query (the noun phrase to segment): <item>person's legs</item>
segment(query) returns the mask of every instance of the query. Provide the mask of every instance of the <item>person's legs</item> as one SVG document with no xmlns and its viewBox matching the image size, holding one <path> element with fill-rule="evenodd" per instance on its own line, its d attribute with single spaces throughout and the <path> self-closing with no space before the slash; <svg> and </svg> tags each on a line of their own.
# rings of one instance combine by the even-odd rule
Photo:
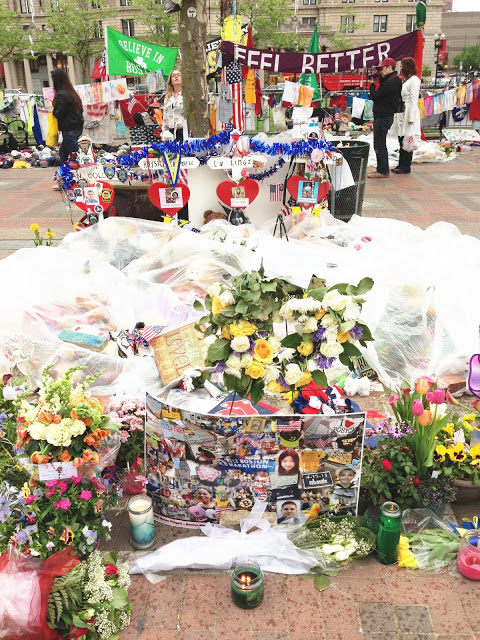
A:
<svg viewBox="0 0 480 640">
<path fill-rule="evenodd" d="M 404 137 L 399 137 L 400 150 L 399 157 L 399 163 L 397 168 L 398 172 L 402 172 L 406 173 L 411 171 L 411 165 L 413 157 L 413 152 L 408 152 L 403 149 L 403 143 Z"/>
<path fill-rule="evenodd" d="M 374 148 L 377 160 L 377 173 L 384 175 L 389 175 L 388 152 L 386 144 L 386 139 L 388 131 L 393 123 L 393 117 L 389 118 L 375 118 L 373 127 L 374 137 Z"/>
<path fill-rule="evenodd" d="M 83 133 L 80 131 L 62 131 L 62 143 L 60 147 L 59 154 L 62 164 L 66 162 L 69 155 L 73 152 L 77 152 L 79 148 L 78 143 L 78 137 Z"/>
</svg>

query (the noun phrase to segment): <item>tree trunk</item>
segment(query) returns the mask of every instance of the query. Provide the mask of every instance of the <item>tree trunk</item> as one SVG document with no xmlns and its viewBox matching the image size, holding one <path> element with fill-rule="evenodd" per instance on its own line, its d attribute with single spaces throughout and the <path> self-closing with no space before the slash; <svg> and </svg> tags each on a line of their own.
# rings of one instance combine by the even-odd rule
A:
<svg viewBox="0 0 480 640">
<path fill-rule="evenodd" d="M 220 13 L 221 25 L 223 26 L 225 18 L 232 14 L 233 10 L 233 6 L 232 0 L 220 0 Z"/>
<path fill-rule="evenodd" d="M 182 91 L 184 110 L 184 115 L 187 121 L 189 132 L 193 137 L 208 137 L 209 128 L 207 84 L 206 80 L 205 67 L 206 60 L 205 56 L 207 23 L 207 17 L 206 0 L 183 0 L 180 15 L 179 33 L 180 49 L 182 60 Z M 194 17 L 189 17 L 187 13 L 189 9 L 195 9 L 198 14 Z"/>
</svg>

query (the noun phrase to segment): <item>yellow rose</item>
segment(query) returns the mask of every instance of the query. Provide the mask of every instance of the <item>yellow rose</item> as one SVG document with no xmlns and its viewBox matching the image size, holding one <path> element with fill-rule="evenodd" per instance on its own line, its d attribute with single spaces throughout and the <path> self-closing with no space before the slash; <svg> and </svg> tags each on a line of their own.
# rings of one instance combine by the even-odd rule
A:
<svg viewBox="0 0 480 640">
<path fill-rule="evenodd" d="M 248 365 L 245 369 L 245 374 L 253 379 L 257 379 L 262 378 L 265 374 L 265 369 L 262 364 L 257 362 L 253 362 L 252 364 Z"/>
<path fill-rule="evenodd" d="M 297 346 L 297 350 L 301 355 L 306 356 L 310 355 L 313 352 L 314 346 L 313 342 L 310 340 L 306 341 L 302 341 L 298 347 Z"/>
<path fill-rule="evenodd" d="M 240 320 L 239 322 L 230 324 L 230 332 L 233 337 L 240 337 L 253 335 L 257 329 L 257 328 L 252 322 L 244 320 Z"/>
<path fill-rule="evenodd" d="M 336 339 L 339 343 L 343 343 L 347 341 L 349 337 L 349 333 L 348 331 L 346 332 L 339 332 Z"/>
<path fill-rule="evenodd" d="M 44 423 L 37 421 L 29 425 L 28 431 L 33 440 L 46 440 L 46 426 Z"/>
<path fill-rule="evenodd" d="M 270 363 L 273 359 L 273 347 L 268 341 L 263 339 L 255 340 L 254 349 L 254 360 L 263 363 Z"/>
<path fill-rule="evenodd" d="M 280 393 L 286 391 L 288 388 L 282 385 L 276 381 L 271 381 L 267 386 L 267 391 L 274 393 Z"/>
<path fill-rule="evenodd" d="M 295 387 L 298 388 L 305 386 L 311 382 L 312 380 L 312 376 L 310 372 L 304 372 L 301 379 L 295 384 Z"/>
<path fill-rule="evenodd" d="M 224 325 L 221 330 L 221 334 L 222 338 L 229 340 L 230 340 L 231 337 L 229 325 Z"/>
<path fill-rule="evenodd" d="M 326 313 L 326 310 L 321 310 L 316 312 L 315 313 L 315 318 L 318 320 L 322 318 Z"/>
<path fill-rule="evenodd" d="M 214 296 L 212 299 L 212 314 L 215 315 L 219 314 L 222 308 L 226 306 L 218 296 Z"/>
</svg>

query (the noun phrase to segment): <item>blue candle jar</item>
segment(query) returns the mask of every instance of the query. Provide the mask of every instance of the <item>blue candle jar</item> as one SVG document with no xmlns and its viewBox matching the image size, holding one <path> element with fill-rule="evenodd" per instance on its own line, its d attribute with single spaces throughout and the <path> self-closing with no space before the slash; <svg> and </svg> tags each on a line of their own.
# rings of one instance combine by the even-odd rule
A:
<svg viewBox="0 0 480 640">
<path fill-rule="evenodd" d="M 130 544 L 135 548 L 140 549 L 145 549 L 151 547 L 155 541 L 155 531 L 153 513 L 153 506 L 152 499 L 146 495 L 138 495 L 131 498 L 128 503 L 128 508 L 131 530 Z"/>
</svg>

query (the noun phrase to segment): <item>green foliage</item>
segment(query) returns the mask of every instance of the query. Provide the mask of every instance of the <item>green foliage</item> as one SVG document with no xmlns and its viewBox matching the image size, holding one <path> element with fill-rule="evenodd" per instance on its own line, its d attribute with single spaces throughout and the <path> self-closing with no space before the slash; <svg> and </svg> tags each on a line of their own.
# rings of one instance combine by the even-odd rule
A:
<svg viewBox="0 0 480 640">
<path fill-rule="evenodd" d="M 179 12 L 167 14 L 165 13 L 163 4 L 155 0 L 132 0 L 131 7 L 135 10 L 135 21 L 145 26 L 147 31 L 140 39 L 144 40 L 150 43 L 167 47 L 178 47 Z"/>
<path fill-rule="evenodd" d="M 462 67 L 464 72 L 471 70 L 469 69 L 476 70 L 480 69 L 480 44 L 476 44 L 462 49 L 461 53 L 454 57 L 453 62 L 453 66 L 458 69 L 461 61 Z"/>
<path fill-rule="evenodd" d="M 3 2 L 0 6 L 0 23 L 2 26 L 0 30 L 0 62 L 5 62 L 12 58 L 17 59 L 23 58 L 25 52 L 29 49 L 28 32 L 24 31 L 22 21 L 18 19 L 17 14 L 13 11 L 6 9 Z"/>
<path fill-rule="evenodd" d="M 279 33 L 279 25 L 288 23 L 293 14 L 291 0 L 240 0 L 236 12 L 249 22 L 251 26 L 254 44 L 258 48 L 266 48 L 271 46 L 276 49 L 281 46 L 289 44 L 295 46 L 295 42 L 293 38 L 288 38 L 289 34 L 285 34 Z"/>
<path fill-rule="evenodd" d="M 431 76 L 432 74 L 431 66 L 424 64 L 422 70 L 422 78 L 427 78 Z"/>
</svg>

